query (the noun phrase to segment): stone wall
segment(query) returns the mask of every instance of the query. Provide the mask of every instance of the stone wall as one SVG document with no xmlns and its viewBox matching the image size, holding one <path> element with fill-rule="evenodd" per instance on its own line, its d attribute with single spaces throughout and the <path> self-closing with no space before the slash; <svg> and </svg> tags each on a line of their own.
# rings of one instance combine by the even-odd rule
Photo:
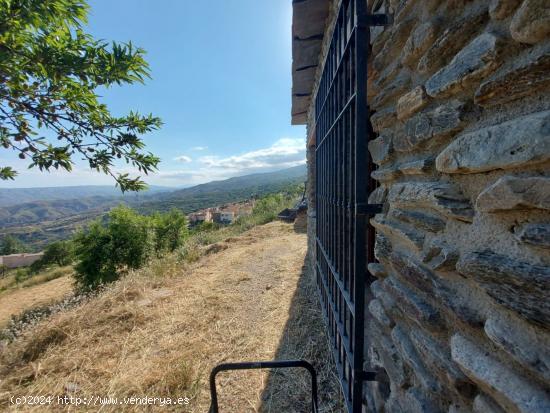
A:
<svg viewBox="0 0 550 413">
<path fill-rule="evenodd" d="M 377 280 L 370 286 L 366 334 L 366 368 L 379 371 L 379 381 L 365 384 L 365 410 L 371 412 L 550 412 L 550 2 L 546 0 L 388 0 L 371 2 L 375 10 L 392 14 L 394 22 L 385 29 L 372 28 L 372 54 L 369 71 L 369 100 L 373 114 L 371 120 L 378 136 L 368 147 L 379 169 L 372 174 L 380 185 L 371 198 L 374 203 L 382 201 L 384 210 L 370 221 L 376 229 L 376 263 L 368 267 Z"/>
</svg>

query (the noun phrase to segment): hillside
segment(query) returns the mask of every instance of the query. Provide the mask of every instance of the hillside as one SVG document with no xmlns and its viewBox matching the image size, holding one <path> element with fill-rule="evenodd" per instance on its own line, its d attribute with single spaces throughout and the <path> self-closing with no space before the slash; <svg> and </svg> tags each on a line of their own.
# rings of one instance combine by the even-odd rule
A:
<svg viewBox="0 0 550 413">
<path fill-rule="evenodd" d="M 88 185 L 83 186 L 68 186 L 54 187 L 32 188 L 0 188 L 0 207 L 5 207 L 41 201 L 48 201 L 71 200 L 82 198 L 98 197 L 111 198 L 124 198 L 129 199 L 136 198 L 137 194 L 130 193 L 122 194 L 119 188 L 114 186 Z M 144 192 L 139 194 L 139 196 L 172 190 L 169 187 L 151 186 Z"/>
<path fill-rule="evenodd" d="M 0 355 L 0 410 L 9 408 L 9 395 L 46 394 L 56 396 L 90 397 L 97 404 L 88 411 L 97 411 L 101 404 L 95 396 L 116 398 L 122 404 L 101 406 L 103 412 L 144 411 L 144 406 L 124 404 L 124 396 L 189 397 L 187 406 L 152 406 L 146 411 L 171 411 L 206 412 L 209 406 L 208 375 L 211 369 L 220 362 L 304 358 L 314 363 L 319 376 L 320 412 L 342 412 L 338 381 L 335 377 L 313 281 L 305 271 L 306 235 L 295 232 L 292 225 L 275 222 L 256 227 L 240 236 L 232 237 L 208 247 L 208 254 L 194 264 L 183 264 L 174 257 L 169 257 L 116 283 L 83 305 L 60 313 L 42 322 L 4 348 Z M 250 371 L 239 373 L 224 373 L 217 379 L 221 412 L 303 412 L 309 409 L 310 386 L 307 374 L 286 371 L 272 374 L 268 371 Z M 55 404 L 29 409 L 29 411 L 74 411 L 76 406 Z"/>
<path fill-rule="evenodd" d="M 274 172 L 249 175 L 211 182 L 184 189 L 172 191 L 158 191 L 153 194 L 133 194 L 123 197 L 98 196 L 64 200 L 38 201 L 0 208 L 0 237 L 10 234 L 27 244 L 32 250 L 39 250 L 52 241 L 69 238 L 75 231 L 84 226 L 91 220 L 102 216 L 111 208 L 122 203 L 127 204 L 143 213 L 161 212 L 176 208 L 188 213 L 199 209 L 247 199 L 252 196 L 283 191 L 294 185 L 303 184 L 306 174 L 305 165 Z M 17 189 L 3 189 L 3 191 L 17 191 Z"/>
</svg>

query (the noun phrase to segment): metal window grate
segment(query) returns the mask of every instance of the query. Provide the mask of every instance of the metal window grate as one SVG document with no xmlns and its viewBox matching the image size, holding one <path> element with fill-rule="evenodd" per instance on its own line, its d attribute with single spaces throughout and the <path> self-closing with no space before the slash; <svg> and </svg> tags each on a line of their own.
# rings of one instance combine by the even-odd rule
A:
<svg viewBox="0 0 550 413">
<path fill-rule="evenodd" d="M 366 0 L 342 0 L 315 102 L 316 124 L 316 201 L 317 209 L 316 264 L 316 275 L 320 298 L 348 411 L 352 413 L 361 412 L 362 396 L 362 385 L 366 375 L 363 371 L 363 363 L 365 287 L 370 281 L 366 263 L 373 261 L 374 231 L 368 223 L 368 195 L 375 185 L 369 177 L 372 167 L 366 143 L 373 135 L 367 102 L 367 58 L 369 39 L 368 24 L 379 24 L 366 10 Z"/>
</svg>

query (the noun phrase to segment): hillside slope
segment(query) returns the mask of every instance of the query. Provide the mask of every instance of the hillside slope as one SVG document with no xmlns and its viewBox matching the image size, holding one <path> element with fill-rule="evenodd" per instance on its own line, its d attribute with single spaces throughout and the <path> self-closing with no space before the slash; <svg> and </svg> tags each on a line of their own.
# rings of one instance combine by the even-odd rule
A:
<svg viewBox="0 0 550 413">
<path fill-rule="evenodd" d="M 294 232 L 292 225 L 276 222 L 254 228 L 241 236 L 230 238 L 209 248 L 210 253 L 193 266 L 185 267 L 173 260 L 168 260 L 120 282 L 81 307 L 66 311 L 39 325 L 6 347 L 0 356 L 0 409 L 10 408 L 8 395 L 44 394 L 58 396 L 88 397 L 98 402 L 94 396 L 118 398 L 123 404 L 103 406 L 102 412 L 135 411 L 168 411 L 205 412 L 209 407 L 208 374 L 220 362 L 302 358 L 312 361 L 317 368 L 321 393 L 321 412 L 341 412 L 342 408 L 338 383 L 334 376 L 314 285 L 310 276 L 304 273 L 306 235 Z M 308 375 L 291 371 L 274 374 L 264 370 L 219 375 L 218 384 L 221 412 L 308 412 L 310 391 Z M 188 406 L 148 407 L 124 404 L 123 397 L 132 395 L 140 397 L 189 397 Z M 50 406 L 28 407 L 29 411 L 68 411 L 76 407 L 54 404 Z M 79 406 L 82 411 L 98 411 L 97 406 Z"/>
</svg>

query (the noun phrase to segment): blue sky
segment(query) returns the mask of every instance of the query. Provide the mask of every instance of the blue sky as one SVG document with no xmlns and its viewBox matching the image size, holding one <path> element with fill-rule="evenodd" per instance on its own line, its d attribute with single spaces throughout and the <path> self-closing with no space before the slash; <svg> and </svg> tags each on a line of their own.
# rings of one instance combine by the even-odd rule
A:
<svg viewBox="0 0 550 413">
<path fill-rule="evenodd" d="M 305 131 L 303 127 L 290 126 L 291 70 L 291 18 L 292 8 L 290 0 L 90 0 L 89 32 L 98 38 L 120 41 L 130 41 L 146 50 L 152 77 L 146 84 L 117 87 L 102 92 L 104 100 L 115 114 L 123 114 L 132 109 L 160 116 L 164 123 L 163 129 L 144 138 L 148 149 L 162 159 L 159 172 L 145 180 L 151 184 L 169 186 L 185 186 L 250 173 L 280 169 L 305 162 Z M 58 172 L 46 174 L 24 168 L 13 155 L 0 152 L 0 162 L 17 167 L 20 174 L 14 183 L 1 182 L 0 186 L 50 186 L 92 184 L 112 184 L 110 177 L 87 171 L 84 163 L 78 163 L 73 174 Z M 121 164 L 120 170 L 127 171 Z"/>
</svg>

